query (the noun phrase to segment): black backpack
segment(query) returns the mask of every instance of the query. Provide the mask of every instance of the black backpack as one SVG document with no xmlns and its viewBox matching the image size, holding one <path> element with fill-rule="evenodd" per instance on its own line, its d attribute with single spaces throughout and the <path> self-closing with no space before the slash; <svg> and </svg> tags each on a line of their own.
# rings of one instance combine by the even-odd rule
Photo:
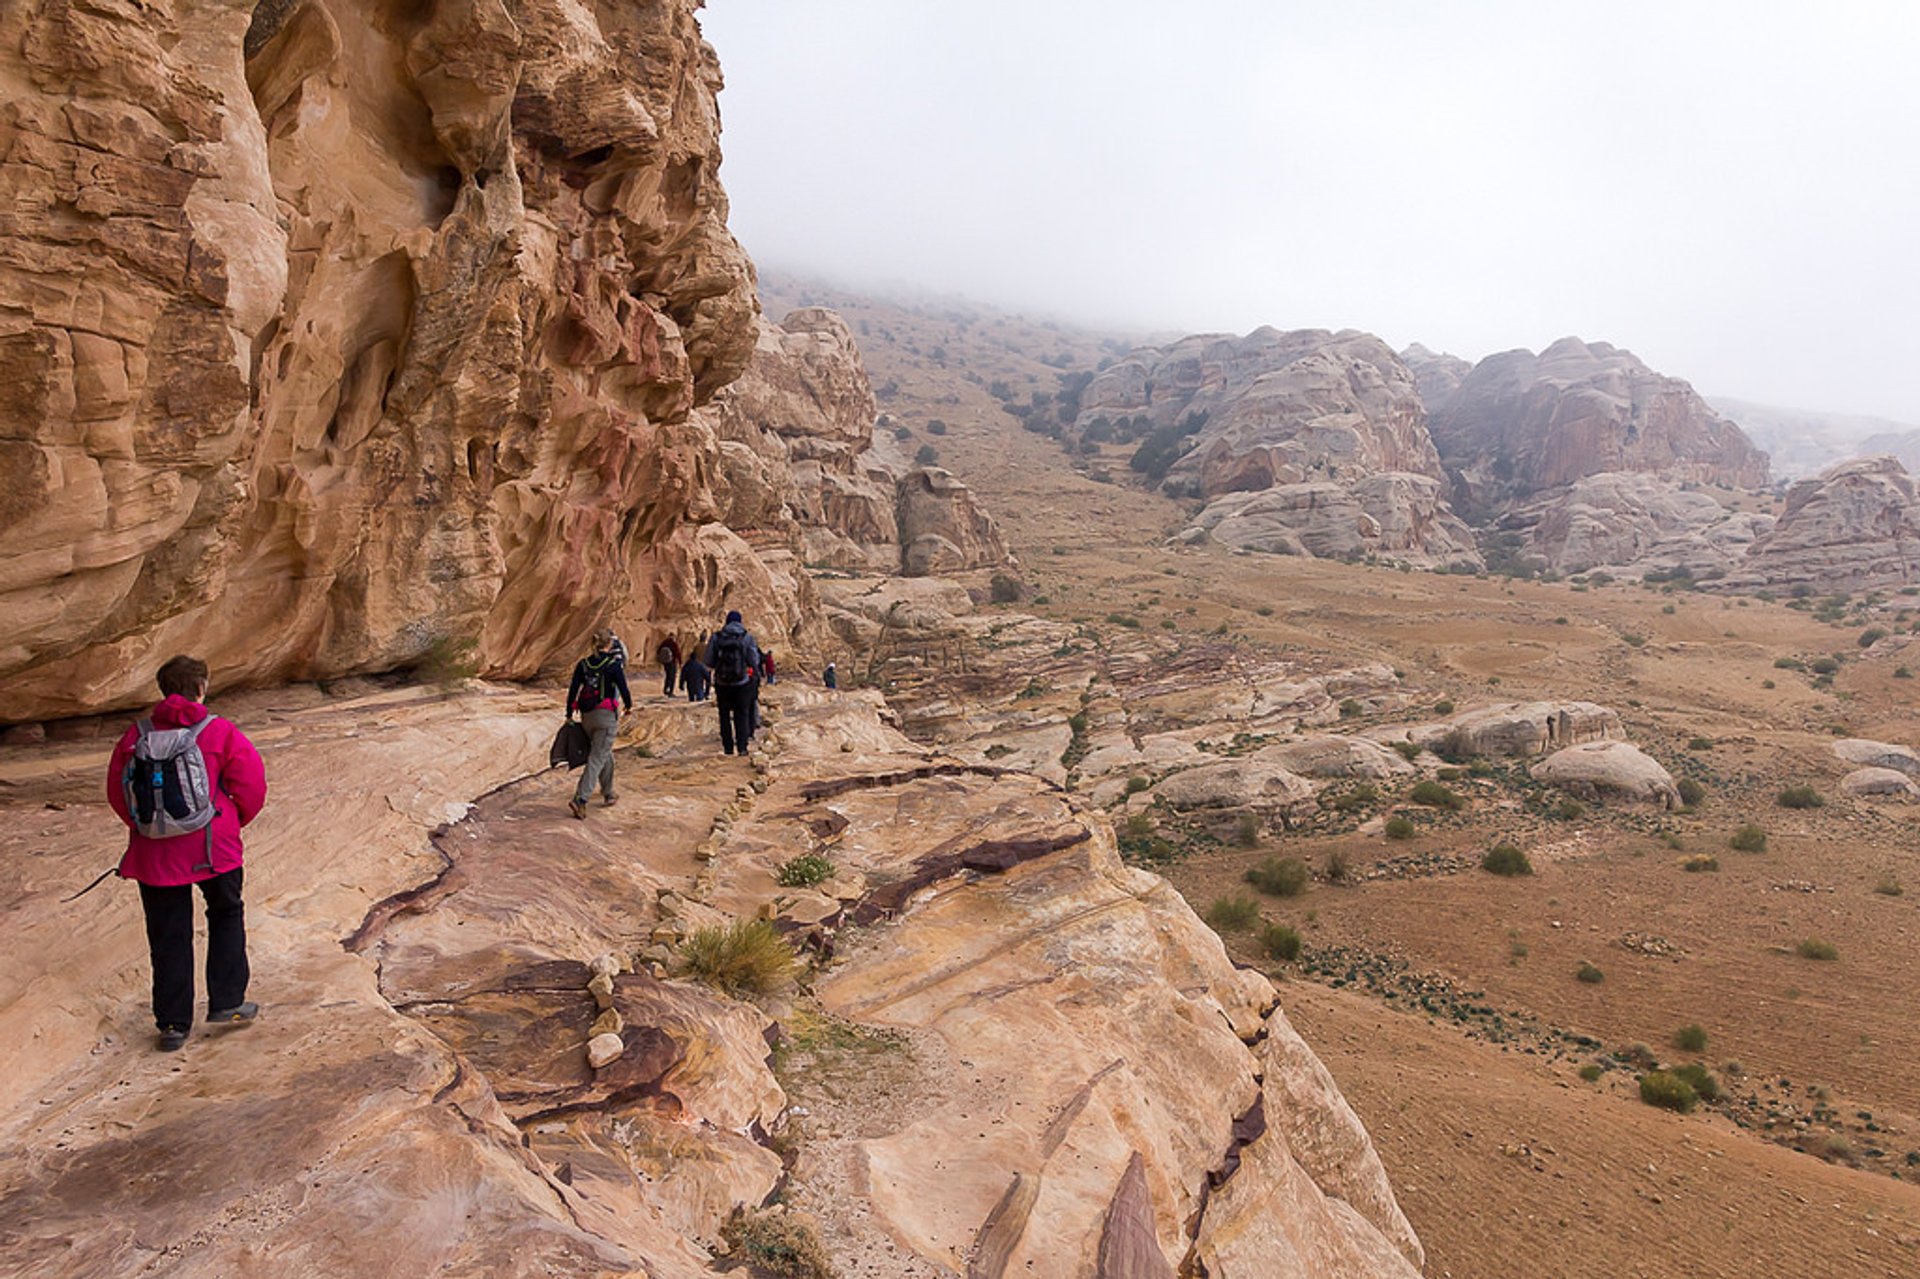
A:
<svg viewBox="0 0 1920 1279">
<path fill-rule="evenodd" d="M 620 665 L 618 657 L 609 655 L 597 662 L 591 658 L 584 660 L 582 664 L 584 690 L 576 704 L 582 711 L 598 709 L 602 703 L 616 697 L 610 673 Z"/>
<path fill-rule="evenodd" d="M 748 645 L 745 633 L 723 631 L 715 639 L 712 646 L 711 659 L 713 678 L 718 683 L 731 686 L 746 683 L 749 676 Z"/>
</svg>

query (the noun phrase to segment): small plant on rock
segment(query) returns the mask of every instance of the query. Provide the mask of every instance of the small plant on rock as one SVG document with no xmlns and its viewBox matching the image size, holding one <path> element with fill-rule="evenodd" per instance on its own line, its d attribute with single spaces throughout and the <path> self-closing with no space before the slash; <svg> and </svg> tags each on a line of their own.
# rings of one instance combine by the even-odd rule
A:
<svg viewBox="0 0 1920 1279">
<path fill-rule="evenodd" d="M 1455 708 L 1453 701 L 1449 699 L 1442 699 L 1434 703 L 1433 710 L 1435 714 L 1443 716 L 1452 714 Z"/>
<path fill-rule="evenodd" d="M 1688 749 L 1692 751 L 1710 751 L 1715 747 L 1712 739 L 1702 736 L 1695 736 L 1688 742 Z"/>
<path fill-rule="evenodd" d="M 1506 877 L 1531 875 L 1534 869 L 1523 851 L 1511 844 L 1500 844 L 1487 851 L 1481 863 L 1482 869 L 1494 874 Z"/>
<path fill-rule="evenodd" d="M 680 953 L 692 975 L 729 995 L 741 998 L 771 992 L 791 981 L 798 964 L 791 948 L 770 923 L 758 919 L 700 928 L 681 944 Z"/>
<path fill-rule="evenodd" d="M 1269 895 L 1287 897 L 1297 896 L 1304 892 L 1311 878 L 1309 869 L 1300 859 L 1270 857 L 1247 870 L 1243 879 L 1261 892 Z"/>
<path fill-rule="evenodd" d="M 1243 894 L 1237 894 L 1231 897 L 1216 898 L 1209 906 L 1204 915 L 1205 921 L 1218 932 L 1243 932 L 1254 927 L 1260 920 L 1259 906 L 1256 900 Z"/>
<path fill-rule="evenodd" d="M 781 887 L 815 887 L 833 876 L 835 869 L 834 862 L 819 854 L 809 853 L 794 857 L 780 867 L 775 880 Z"/>
</svg>

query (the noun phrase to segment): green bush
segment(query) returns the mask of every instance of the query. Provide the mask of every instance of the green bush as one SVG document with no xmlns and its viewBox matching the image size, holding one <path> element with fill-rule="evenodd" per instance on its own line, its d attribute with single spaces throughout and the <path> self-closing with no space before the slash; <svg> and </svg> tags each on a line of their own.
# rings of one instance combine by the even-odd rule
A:
<svg viewBox="0 0 1920 1279">
<path fill-rule="evenodd" d="M 1697 807 L 1706 797 L 1706 789 L 1703 784 L 1691 777 L 1681 777 L 1676 784 L 1678 794 L 1684 806 L 1689 809 Z"/>
<path fill-rule="evenodd" d="M 1351 872 L 1347 856 L 1343 851 L 1336 849 L 1328 852 L 1323 868 L 1324 876 L 1329 883 L 1344 883 L 1349 880 Z"/>
<path fill-rule="evenodd" d="M 1700 1100 L 1713 1101 L 1720 1099 L 1723 1094 L 1719 1081 L 1705 1066 L 1698 1063 L 1688 1063 L 1672 1069 L 1668 1072 L 1690 1088 Z"/>
<path fill-rule="evenodd" d="M 1143 775 L 1133 775 L 1128 778 L 1125 787 L 1125 794 L 1132 795 L 1142 792 L 1150 788 L 1152 784 L 1150 779 Z"/>
<path fill-rule="evenodd" d="M 1298 931 L 1286 925 L 1268 924 L 1262 931 L 1260 937 L 1261 943 L 1269 957 L 1290 963 L 1299 956 L 1302 948 L 1302 938 Z"/>
<path fill-rule="evenodd" d="M 1415 824 L 1405 816 L 1395 815 L 1387 819 L 1384 828 L 1385 837 L 1390 840 L 1400 841 L 1412 838 L 1416 832 Z"/>
<path fill-rule="evenodd" d="M 1001 604 L 1018 602 L 1024 597 L 1026 590 L 1024 583 L 1018 578 L 1003 572 L 997 572 L 991 578 L 989 591 L 991 603 Z"/>
<path fill-rule="evenodd" d="M 1585 817 L 1588 811 L 1586 805 L 1578 800 L 1571 797 L 1563 797 L 1555 804 L 1553 813 L 1556 818 L 1563 821 L 1576 821 Z"/>
<path fill-rule="evenodd" d="M 767 993 L 784 986 L 793 976 L 798 965 L 792 949 L 768 921 L 754 920 L 700 928 L 682 943 L 679 951 L 691 975 L 736 998 Z"/>
<path fill-rule="evenodd" d="M 1581 1079 L 1590 1083 L 1599 1081 L 1604 1073 L 1603 1067 L 1596 1063 L 1589 1062 L 1579 1067 L 1578 1074 Z"/>
<path fill-rule="evenodd" d="M 1696 1023 L 1680 1027 L 1673 1036 L 1675 1046 L 1684 1051 L 1696 1053 L 1704 1051 L 1708 1037 L 1703 1027 Z"/>
<path fill-rule="evenodd" d="M 1639 1086 L 1641 1099 L 1646 1104 L 1683 1113 L 1691 1112 L 1697 1103 L 1697 1093 L 1686 1081 L 1668 1071 L 1654 1071 L 1642 1077 Z"/>
<path fill-rule="evenodd" d="M 1533 870 L 1527 857 L 1518 847 L 1508 844 L 1500 844 L 1487 851 L 1481 863 L 1482 869 L 1494 874 L 1507 877 L 1531 875 Z"/>
<path fill-rule="evenodd" d="M 1629 646 L 1636 649 L 1642 647 L 1646 642 L 1646 636 L 1631 632 L 1622 634 L 1622 640 Z"/>
<path fill-rule="evenodd" d="M 1832 657 L 1821 657 L 1809 662 L 1806 668 L 1817 675 L 1830 676 L 1838 672 L 1840 665 L 1839 659 Z"/>
<path fill-rule="evenodd" d="M 1396 741 L 1389 744 L 1407 763 L 1413 763 L 1424 750 L 1419 744 L 1409 741 Z"/>
<path fill-rule="evenodd" d="M 1792 809 L 1812 809 L 1824 806 L 1824 798 L 1811 786 L 1802 785 L 1786 788 L 1779 793 L 1776 802 L 1780 807 Z"/>
<path fill-rule="evenodd" d="M 921 466 L 928 467 L 936 465 L 938 461 L 938 452 L 931 444 L 922 444 L 915 454 L 915 463 Z"/>
<path fill-rule="evenodd" d="M 1805 663 L 1793 657 L 1781 657 L 1776 659 L 1773 664 L 1774 669 L 1801 671 L 1806 669 Z"/>
<path fill-rule="evenodd" d="M 1141 625 L 1139 618 L 1135 616 L 1119 612 L 1112 612 L 1107 614 L 1105 619 L 1108 623 L 1128 629 L 1139 629 Z"/>
<path fill-rule="evenodd" d="M 1884 628 L 1875 626 L 1863 631 L 1857 639 L 1858 646 L 1862 648 L 1868 648 L 1888 636 L 1889 632 Z"/>
<path fill-rule="evenodd" d="M 1348 813 L 1376 802 L 1379 796 L 1377 788 L 1370 782 L 1362 782 L 1335 796 L 1329 802 L 1329 806 L 1337 812 Z"/>
<path fill-rule="evenodd" d="M 1682 866 L 1683 871 L 1694 873 L 1705 872 L 1713 872 L 1719 869 L 1718 859 L 1709 854 L 1696 854 L 1688 857 L 1683 861 Z"/>
<path fill-rule="evenodd" d="M 1205 921 L 1218 932 L 1242 932 L 1254 927 L 1260 920 L 1259 906 L 1256 900 L 1243 894 L 1237 894 L 1231 897 L 1216 898 L 1209 906 L 1204 915 Z"/>
<path fill-rule="evenodd" d="M 1598 984 L 1604 981 L 1604 971 L 1587 961 L 1576 971 L 1576 979 L 1583 983 L 1590 984 Z"/>
<path fill-rule="evenodd" d="M 1811 960 L 1822 961 L 1838 960 L 1837 948 L 1831 942 L 1807 937 L 1795 946 L 1795 953 L 1800 957 Z"/>
<path fill-rule="evenodd" d="M 1434 780 L 1422 780 L 1414 785 L 1408 795 L 1412 802 L 1426 806 L 1455 811 L 1465 807 L 1464 799 L 1446 786 Z"/>
<path fill-rule="evenodd" d="M 1454 703 L 1451 699 L 1441 699 L 1434 704 L 1433 709 L 1435 714 L 1443 716 L 1452 714 L 1455 708 Z"/>
<path fill-rule="evenodd" d="M 1308 867 L 1297 858 L 1284 858 L 1270 857 L 1245 871 L 1244 880 L 1262 892 L 1272 896 L 1291 897 L 1300 895 L 1308 887 L 1311 877 Z"/>
<path fill-rule="evenodd" d="M 1914 678 L 1909 667 L 1903 665 L 1895 668 L 1892 673 L 1892 677 L 1898 679 L 1909 679 Z"/>
<path fill-rule="evenodd" d="M 1259 842 L 1260 830 L 1260 820 L 1251 812 L 1240 815 L 1236 823 L 1234 835 L 1234 843 L 1241 848 L 1252 848 Z"/>
<path fill-rule="evenodd" d="M 1729 840 L 1729 846 L 1736 851 L 1757 853 L 1765 851 L 1767 847 L 1767 836 L 1763 829 L 1755 825 L 1747 824 L 1738 829 Z"/>
<path fill-rule="evenodd" d="M 792 858 L 781 866 L 776 877 L 778 884 L 783 887 L 814 887 L 832 877 L 835 870 L 834 863 L 822 855 L 809 853 Z"/>
<path fill-rule="evenodd" d="M 782 1279 L 834 1279 L 835 1270 L 810 1218 L 789 1211 L 737 1209 L 721 1228 L 721 1236 L 732 1256 L 744 1261 L 754 1270 Z"/>
<path fill-rule="evenodd" d="M 1339 705 L 1339 715 L 1343 718 L 1355 718 L 1363 714 L 1363 707 L 1357 699 L 1346 698 Z"/>
<path fill-rule="evenodd" d="M 1714 743 L 1712 739 L 1702 736 L 1695 736 L 1688 742 L 1688 749 L 1694 751 L 1708 751 L 1714 749 Z"/>
</svg>

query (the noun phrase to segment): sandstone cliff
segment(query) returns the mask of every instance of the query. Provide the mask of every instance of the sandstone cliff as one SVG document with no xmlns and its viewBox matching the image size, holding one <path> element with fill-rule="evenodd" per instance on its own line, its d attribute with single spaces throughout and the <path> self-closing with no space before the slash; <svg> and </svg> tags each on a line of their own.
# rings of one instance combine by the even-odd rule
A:
<svg viewBox="0 0 1920 1279">
<path fill-rule="evenodd" d="M 1656 476 L 1626 472 L 1604 472 L 1538 496 L 1506 512 L 1494 527 L 1520 538 L 1523 557 L 1558 573 L 1578 573 L 1601 566 L 1628 571 L 1681 571 L 1696 580 L 1725 575 L 1741 562 L 1749 547 L 1773 526 L 1773 517 L 1760 513 L 1730 511 L 1708 494 L 1687 489 Z"/>
<path fill-rule="evenodd" d="M 320 0 L 245 5 L 177 0 L 133 9 L 22 3 L 0 12 L 0 189 L 11 212 L 0 247 L 0 454 L 8 481 L 0 513 L 0 672 L 12 717 L 63 715 L 142 699 L 155 660 L 182 646 L 208 655 L 223 685 L 392 668 L 443 645 L 474 644 L 482 670 L 519 677 L 564 660 L 598 620 L 613 615 L 633 632 L 737 602 L 784 642 L 800 620 L 790 565 L 764 561 L 716 518 L 712 438 L 689 414 L 744 369 L 754 349 L 752 268 L 725 228 L 726 200 L 716 178 L 718 70 L 686 0 L 585 8 L 548 3 L 363 6 Z"/>
<path fill-rule="evenodd" d="M 1770 531 L 1755 540 L 1736 570 L 1720 584 L 1734 590 L 1804 586 L 1823 592 L 1894 587 L 1920 583 L 1920 505 L 1913 480 L 1895 458 L 1882 457 L 1844 463 L 1790 486 L 1782 515 Z"/>
<path fill-rule="evenodd" d="M 1511 498 L 1522 498 L 1602 472 L 1649 472 L 1667 478 L 1752 487 L 1766 483 L 1767 461 L 1738 428 L 1715 413 L 1685 381 L 1656 373 L 1630 353 L 1608 345 L 1564 338 L 1537 355 L 1522 349 L 1484 358 L 1432 414 L 1432 437 L 1454 478 L 1454 503 L 1465 511 L 1484 512 Z"/>
<path fill-rule="evenodd" d="M 1386 344 L 1368 333 L 1261 329 L 1241 338 L 1196 335 L 1164 348 L 1140 349 L 1094 377 L 1081 396 L 1077 428 L 1084 430 L 1102 418 L 1143 417 L 1153 424 L 1148 447 L 1161 451 L 1165 464 L 1145 468 L 1171 491 L 1214 500 L 1230 494 L 1267 493 L 1268 497 L 1210 509 L 1199 525 L 1232 544 L 1321 555 L 1376 554 L 1424 565 L 1477 559 L 1470 534 L 1438 498 L 1435 482 L 1444 478 L 1413 377 Z"/>
</svg>

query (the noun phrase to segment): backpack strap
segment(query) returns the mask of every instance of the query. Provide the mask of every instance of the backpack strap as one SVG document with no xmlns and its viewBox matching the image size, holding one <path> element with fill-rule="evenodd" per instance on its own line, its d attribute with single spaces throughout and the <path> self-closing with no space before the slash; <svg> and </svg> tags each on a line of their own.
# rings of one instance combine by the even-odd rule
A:
<svg viewBox="0 0 1920 1279">
<path fill-rule="evenodd" d="M 189 728 L 189 738 L 191 742 L 197 743 L 199 737 L 205 729 L 213 723 L 218 717 L 210 714 Z"/>
</svg>

